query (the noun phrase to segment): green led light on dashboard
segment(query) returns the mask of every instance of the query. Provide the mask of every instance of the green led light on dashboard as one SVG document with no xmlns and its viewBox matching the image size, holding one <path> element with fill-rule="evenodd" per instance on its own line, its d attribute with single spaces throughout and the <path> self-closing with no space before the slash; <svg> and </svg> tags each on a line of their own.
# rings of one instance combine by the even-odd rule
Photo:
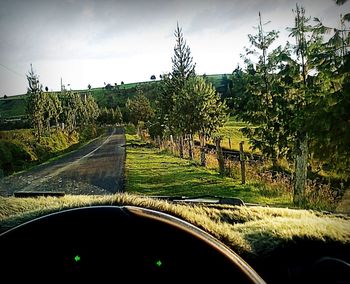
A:
<svg viewBox="0 0 350 284">
<path fill-rule="evenodd" d="M 81 259 L 79 255 L 76 255 L 74 258 L 75 262 L 79 262 L 80 260 Z"/>
<path fill-rule="evenodd" d="M 156 263 L 157 266 L 160 267 L 162 266 L 162 264 L 161 260 L 158 260 Z"/>
</svg>

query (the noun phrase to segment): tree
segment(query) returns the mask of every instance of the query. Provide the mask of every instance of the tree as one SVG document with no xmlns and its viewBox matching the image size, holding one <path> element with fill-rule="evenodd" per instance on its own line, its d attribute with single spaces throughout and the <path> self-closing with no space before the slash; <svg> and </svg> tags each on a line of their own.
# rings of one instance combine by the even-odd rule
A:
<svg viewBox="0 0 350 284">
<path fill-rule="evenodd" d="M 147 122 L 151 120 L 154 115 L 154 111 L 150 104 L 150 101 L 145 97 L 143 93 L 139 93 L 134 99 L 128 99 L 126 106 L 130 114 L 130 120 L 135 126 L 139 125 L 139 122 Z"/>
<path fill-rule="evenodd" d="M 324 26 L 320 20 L 315 17 L 316 25 L 314 28 L 314 33 L 322 37 L 326 34 L 327 40 L 323 39 L 323 43 L 316 54 L 313 54 L 312 59 L 313 64 L 318 71 L 314 77 L 314 85 L 317 85 L 318 97 L 313 96 L 314 103 L 310 105 L 306 122 L 308 132 L 312 139 L 310 147 L 314 154 L 314 158 L 319 160 L 328 168 L 341 174 L 347 179 L 350 172 L 350 154 L 347 147 L 350 143 L 349 127 L 350 115 L 348 110 L 350 106 L 350 94 L 349 90 L 350 72 L 350 49 L 347 43 L 350 42 L 350 30 L 345 18 L 340 17 L 340 24 L 338 28 Z"/>
<path fill-rule="evenodd" d="M 47 86 L 45 88 L 46 93 L 47 91 L 48 93 L 48 89 L 49 90 Z"/>
<path fill-rule="evenodd" d="M 174 114 L 177 115 L 177 129 L 181 129 L 182 133 L 189 134 L 191 139 L 194 134 L 198 133 L 202 140 L 209 137 L 212 133 L 216 131 L 218 127 L 222 126 L 227 119 L 227 109 L 226 104 L 221 102 L 220 97 L 211 83 L 206 82 L 203 78 L 198 77 L 194 77 L 187 81 L 182 91 L 174 100 Z M 203 144 L 201 148 L 202 152 L 202 164 L 205 165 L 204 146 Z M 190 159 L 193 155 L 191 141 L 189 142 L 189 153 Z"/>
<path fill-rule="evenodd" d="M 122 123 L 123 119 L 123 117 L 120 109 L 119 106 L 117 106 L 114 111 L 113 122 L 116 123 Z"/>
<path fill-rule="evenodd" d="M 195 65 L 191 56 L 190 49 L 183 37 L 182 30 L 177 23 L 177 26 L 174 34 L 176 39 L 176 43 L 174 49 L 174 54 L 172 58 L 172 72 L 168 74 L 163 74 L 161 83 L 159 87 L 160 88 L 156 99 L 157 112 L 155 116 L 156 120 L 153 124 L 157 130 L 157 135 L 163 136 L 164 133 L 171 134 L 175 134 L 180 136 L 184 135 L 182 130 L 176 128 L 176 123 L 177 117 L 173 112 L 174 98 L 181 93 L 186 81 L 195 76 Z"/>
<path fill-rule="evenodd" d="M 295 23 L 294 27 L 289 29 L 291 32 L 290 36 L 294 37 L 296 40 L 296 44 L 294 47 L 295 54 L 298 58 L 294 61 L 295 65 L 299 71 L 293 79 L 294 85 L 293 94 L 295 98 L 295 112 L 290 122 L 290 126 L 294 135 L 295 176 L 294 185 L 294 203 L 301 205 L 305 203 L 305 191 L 307 179 L 307 169 L 309 150 L 309 135 L 305 120 L 309 107 L 313 103 L 312 94 L 317 93 L 316 87 L 313 83 L 313 77 L 310 72 L 314 67 L 312 59 L 312 54 L 317 52 L 320 44 L 319 37 L 313 32 L 313 28 L 309 23 L 311 17 L 306 17 L 304 8 L 296 4 L 296 9 L 293 11 L 295 15 Z"/>
<path fill-rule="evenodd" d="M 86 113 L 86 110 L 81 99 L 80 95 L 76 93 L 70 91 L 65 95 L 64 100 L 63 107 L 62 120 L 66 122 L 65 123 L 67 126 L 67 131 L 72 132 L 77 129 L 77 127 L 85 120 L 83 119 L 87 117 Z"/>
<path fill-rule="evenodd" d="M 39 77 L 33 70 L 32 63 L 31 68 L 27 75 L 26 74 L 29 86 L 27 93 L 27 111 L 29 119 L 36 130 L 36 133 L 39 144 L 40 143 L 43 130 L 44 118 L 44 114 L 47 101 L 47 97 L 45 93 L 42 92 L 42 86 L 39 81 Z"/>
<path fill-rule="evenodd" d="M 59 126 L 59 118 L 60 116 L 63 111 L 62 104 L 57 94 L 51 93 L 49 96 L 50 102 L 51 100 L 52 110 L 52 117 L 55 121 L 56 129 L 58 132 Z"/>
<path fill-rule="evenodd" d="M 174 48 L 174 55 L 172 59 L 172 81 L 178 89 L 177 91 L 181 93 L 181 90 L 184 86 L 186 81 L 191 77 L 195 77 L 195 63 L 193 63 L 193 59 L 191 56 L 191 52 L 189 47 L 184 39 L 182 30 L 177 23 L 177 27 L 174 34 L 176 39 L 176 44 Z"/>
<path fill-rule="evenodd" d="M 259 17 L 258 33 L 255 35 L 248 35 L 252 48 L 250 49 L 246 48 L 245 62 L 247 66 L 247 72 L 244 74 L 237 68 L 234 75 L 244 80 L 244 85 L 241 89 L 237 88 L 236 93 L 239 89 L 243 94 L 236 98 L 235 104 L 238 112 L 234 112 L 242 119 L 256 126 L 257 127 L 244 129 L 244 132 L 248 137 L 254 149 L 259 148 L 261 152 L 272 160 L 274 167 L 278 167 L 278 159 L 282 156 L 286 146 L 282 141 L 283 132 L 277 111 L 277 106 L 276 93 L 273 84 L 274 80 L 274 76 L 273 72 L 276 67 L 276 57 L 270 49 L 271 45 L 278 37 L 278 32 L 274 31 L 265 32 L 260 12 Z M 248 57 L 255 54 L 258 58 L 256 63 Z"/>
<path fill-rule="evenodd" d="M 88 85 L 88 89 L 90 90 L 91 89 L 91 85 L 89 83 Z"/>
<path fill-rule="evenodd" d="M 85 113 L 84 122 L 86 124 L 95 124 L 95 122 L 97 119 L 99 115 L 99 108 L 93 97 L 90 95 L 85 95 L 85 99 L 83 103 L 85 110 L 84 115 Z"/>
</svg>

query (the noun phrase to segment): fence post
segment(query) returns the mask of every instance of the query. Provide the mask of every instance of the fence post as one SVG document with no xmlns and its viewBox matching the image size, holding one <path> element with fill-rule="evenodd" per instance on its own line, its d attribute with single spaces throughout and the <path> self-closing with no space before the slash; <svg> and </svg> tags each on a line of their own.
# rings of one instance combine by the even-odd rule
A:
<svg viewBox="0 0 350 284">
<path fill-rule="evenodd" d="M 201 134 L 200 134 L 200 154 L 201 166 L 205 167 L 206 165 L 206 160 L 205 145 L 206 147 L 205 136 Z"/>
<path fill-rule="evenodd" d="M 184 158 L 184 138 L 182 134 L 179 138 L 179 154 L 180 158 Z"/>
<path fill-rule="evenodd" d="M 193 138 L 192 134 L 189 134 L 188 137 L 189 153 L 189 159 L 192 160 L 194 159 L 193 146 Z"/>
<path fill-rule="evenodd" d="M 175 154 L 175 150 L 174 143 L 173 135 L 170 135 L 170 143 L 171 151 L 173 155 Z"/>
<path fill-rule="evenodd" d="M 215 139 L 217 155 L 217 157 L 219 165 L 219 171 L 221 175 L 224 175 L 225 171 L 224 158 L 222 150 L 220 143 L 221 143 L 221 137 L 220 139 L 219 137 Z"/>
<path fill-rule="evenodd" d="M 243 147 L 244 141 L 242 141 L 239 143 L 240 153 L 240 157 L 241 173 L 241 178 L 242 184 L 245 184 L 246 180 L 246 173 L 245 160 L 244 149 Z"/>
</svg>

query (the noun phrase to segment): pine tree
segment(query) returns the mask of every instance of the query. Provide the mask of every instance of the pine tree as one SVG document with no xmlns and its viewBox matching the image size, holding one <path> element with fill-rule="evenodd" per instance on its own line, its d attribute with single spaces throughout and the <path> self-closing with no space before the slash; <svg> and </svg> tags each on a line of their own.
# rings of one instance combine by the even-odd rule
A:
<svg viewBox="0 0 350 284">
<path fill-rule="evenodd" d="M 259 12 L 259 23 L 257 28 L 258 32 L 256 35 L 248 35 L 252 48 L 246 48 L 246 54 L 244 57 L 247 68 L 245 75 L 238 69 L 234 75 L 238 80 L 242 79 L 244 84 L 233 92 L 240 91 L 239 97 L 236 98 L 234 103 L 237 108 L 235 114 L 245 121 L 257 126 L 256 127 L 244 129 L 244 132 L 248 137 L 254 149 L 259 148 L 261 152 L 272 160 L 274 167 L 278 167 L 278 160 L 282 156 L 286 146 L 281 141 L 283 131 L 279 115 L 278 101 L 275 86 L 276 72 L 278 60 L 277 52 L 281 52 L 281 48 L 275 51 L 270 51 L 271 45 L 278 37 L 278 32 L 273 30 L 268 32 L 264 30 L 261 14 Z M 257 63 L 251 59 L 251 55 L 257 55 Z"/>
<path fill-rule="evenodd" d="M 191 53 L 190 49 L 185 40 L 183 36 L 182 30 L 177 23 L 177 27 L 174 34 L 176 39 L 176 44 L 174 48 L 174 55 L 172 59 L 172 83 L 176 86 L 177 92 L 181 92 L 181 90 L 184 86 L 186 81 L 191 77 L 195 76 L 195 63 L 193 63 L 193 58 L 191 57 Z"/>
<path fill-rule="evenodd" d="M 40 143 L 44 125 L 44 114 L 47 101 L 47 95 L 42 90 L 42 86 L 39 81 L 39 77 L 33 70 L 32 63 L 31 68 L 29 72 L 26 76 L 29 84 L 29 87 L 27 93 L 28 97 L 27 104 L 27 112 L 30 120 L 35 130 L 37 137 L 39 143 Z"/>
</svg>

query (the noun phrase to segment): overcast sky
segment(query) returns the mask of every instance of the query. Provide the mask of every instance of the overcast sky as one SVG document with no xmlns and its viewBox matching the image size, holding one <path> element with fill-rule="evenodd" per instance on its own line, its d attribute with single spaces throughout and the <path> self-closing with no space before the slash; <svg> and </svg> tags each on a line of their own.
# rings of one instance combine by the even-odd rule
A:
<svg viewBox="0 0 350 284">
<path fill-rule="evenodd" d="M 266 30 L 276 29 L 281 31 L 280 43 L 285 43 L 288 34 L 284 28 L 293 26 L 293 15 L 292 10 L 297 2 L 288 0 L 153 0 L 29 0 L 0 0 L 0 96 L 25 93 L 27 88 L 26 74 L 32 62 L 35 71 L 39 74 L 41 83 L 53 90 L 60 90 L 60 78 L 73 89 L 87 88 L 88 83 L 97 88 L 105 83 L 111 83 L 148 81 L 151 75 L 158 75 L 171 71 L 171 59 L 175 43 L 174 32 L 177 21 L 183 29 L 184 35 L 197 65 L 196 74 L 231 73 L 240 61 L 239 56 L 245 46 L 249 46 L 247 35 L 256 31 L 252 28 L 258 24 L 258 12 L 261 11 L 264 21 L 271 21 Z M 350 0 L 344 6 L 337 6 L 333 0 L 300 0 L 298 3 L 304 6 L 308 15 L 322 19 L 326 25 L 338 26 L 340 14 L 350 10 Z"/>
</svg>

